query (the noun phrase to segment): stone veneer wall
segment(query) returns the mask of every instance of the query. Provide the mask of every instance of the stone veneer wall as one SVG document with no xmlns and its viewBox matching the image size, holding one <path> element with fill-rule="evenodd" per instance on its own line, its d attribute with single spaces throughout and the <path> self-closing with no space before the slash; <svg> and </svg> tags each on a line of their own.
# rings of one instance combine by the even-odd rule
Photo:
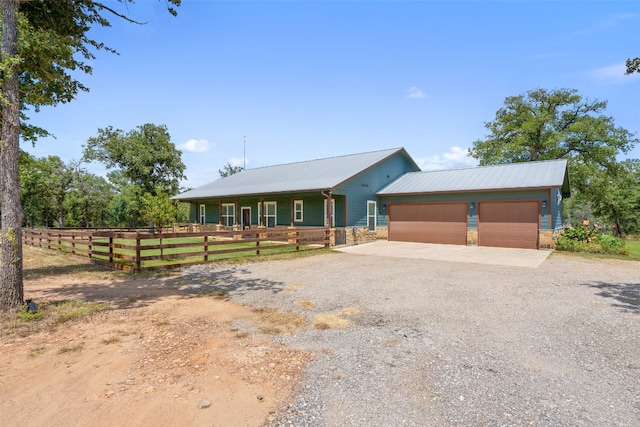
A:
<svg viewBox="0 0 640 427">
<path fill-rule="evenodd" d="M 562 230 L 553 230 L 555 231 L 547 230 L 539 230 L 539 249 L 556 249 L 556 238 L 561 234 Z"/>
<path fill-rule="evenodd" d="M 478 229 L 476 228 L 467 228 L 467 246 L 477 246 L 478 244 Z"/>
<path fill-rule="evenodd" d="M 368 227 L 346 227 L 346 244 L 351 245 L 368 242 L 374 241 L 380 238 L 379 235 L 379 231 L 380 227 L 375 231 L 368 230 Z"/>
</svg>

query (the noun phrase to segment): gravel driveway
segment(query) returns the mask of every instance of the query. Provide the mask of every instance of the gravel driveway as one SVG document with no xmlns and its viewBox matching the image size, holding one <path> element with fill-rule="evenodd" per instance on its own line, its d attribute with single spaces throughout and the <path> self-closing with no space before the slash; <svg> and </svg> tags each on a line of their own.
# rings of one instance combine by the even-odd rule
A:
<svg viewBox="0 0 640 427">
<path fill-rule="evenodd" d="M 347 328 L 322 330 L 310 327 L 293 336 L 277 337 L 286 344 L 313 350 L 317 354 L 304 379 L 298 397 L 272 425 L 281 426 L 640 426 L 640 263 L 617 261 L 591 261 L 554 255 L 536 269 L 337 253 L 287 261 L 275 261 L 231 267 L 196 266 L 184 270 L 185 276 L 216 278 L 216 288 L 228 290 L 232 299 L 258 306 L 266 306 L 306 313 L 309 318 L 326 313 L 351 322 Z"/>
</svg>

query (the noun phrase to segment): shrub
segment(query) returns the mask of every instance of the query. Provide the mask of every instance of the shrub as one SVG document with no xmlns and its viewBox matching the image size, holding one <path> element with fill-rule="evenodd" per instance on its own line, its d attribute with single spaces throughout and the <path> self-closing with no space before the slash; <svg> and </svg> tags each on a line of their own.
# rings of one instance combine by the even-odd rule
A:
<svg viewBox="0 0 640 427">
<path fill-rule="evenodd" d="M 620 255 L 628 255 L 630 250 L 626 247 L 626 243 L 623 239 L 608 235 L 602 235 L 599 239 L 600 245 L 605 253 L 615 254 Z"/>
<path fill-rule="evenodd" d="M 580 225 L 566 230 L 556 239 L 556 249 L 560 251 L 596 253 L 622 255 L 628 255 L 629 251 L 624 240 L 613 236 L 600 234 L 596 231 Z"/>
</svg>

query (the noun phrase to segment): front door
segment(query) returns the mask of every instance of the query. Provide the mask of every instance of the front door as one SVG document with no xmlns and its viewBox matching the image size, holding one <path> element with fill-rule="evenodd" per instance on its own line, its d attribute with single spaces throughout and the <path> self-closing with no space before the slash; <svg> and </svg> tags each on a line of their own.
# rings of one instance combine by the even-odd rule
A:
<svg viewBox="0 0 640 427">
<path fill-rule="evenodd" d="M 251 221 L 251 208 L 249 207 L 242 207 L 241 210 L 241 225 L 243 230 L 248 229 L 250 229 Z"/>
</svg>

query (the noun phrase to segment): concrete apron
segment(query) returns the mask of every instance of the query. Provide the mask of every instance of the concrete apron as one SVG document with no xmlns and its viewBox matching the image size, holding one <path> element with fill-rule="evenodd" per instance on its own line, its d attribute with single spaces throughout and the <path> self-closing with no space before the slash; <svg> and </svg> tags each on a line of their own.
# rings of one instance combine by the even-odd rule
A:
<svg viewBox="0 0 640 427">
<path fill-rule="evenodd" d="M 335 247 L 335 250 L 346 253 L 392 257 L 421 259 L 430 260 L 484 264 L 532 268 L 536 268 L 542 264 L 552 251 L 548 250 L 540 250 L 470 246 L 386 241 L 388 240 L 378 240 L 378 241 L 350 246 Z"/>
</svg>

